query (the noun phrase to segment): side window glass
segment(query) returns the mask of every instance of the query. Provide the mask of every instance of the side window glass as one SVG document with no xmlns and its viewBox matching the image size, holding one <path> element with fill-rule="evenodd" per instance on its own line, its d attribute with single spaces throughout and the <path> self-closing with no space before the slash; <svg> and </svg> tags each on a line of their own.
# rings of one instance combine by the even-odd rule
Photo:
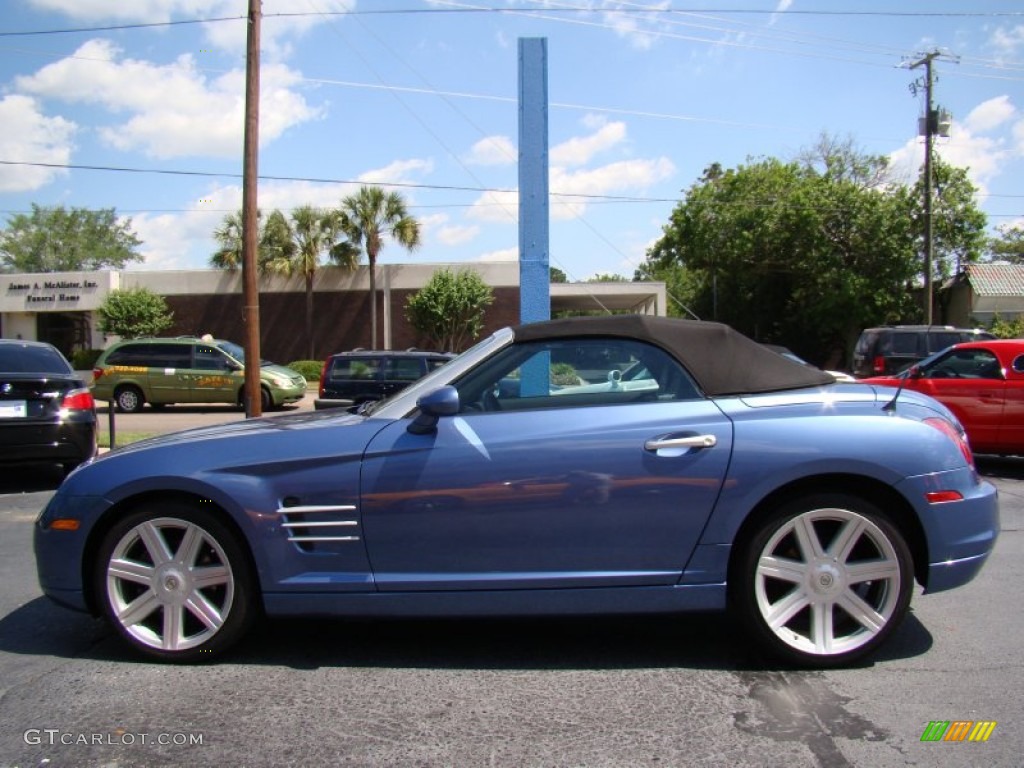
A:
<svg viewBox="0 0 1024 768">
<path fill-rule="evenodd" d="M 220 350 L 210 346 L 200 345 L 195 348 L 195 353 L 194 368 L 200 370 L 226 372 L 231 370 L 228 359 Z"/>
<path fill-rule="evenodd" d="M 391 381 L 403 381 L 410 382 L 415 381 L 423 376 L 425 372 L 422 360 L 418 358 L 392 358 L 388 360 L 385 370 L 384 378 Z"/>
<path fill-rule="evenodd" d="M 988 350 L 980 349 L 959 349 L 951 351 L 932 364 L 925 373 L 926 378 L 939 379 L 1003 379 L 1003 373 L 998 358 Z"/>
<path fill-rule="evenodd" d="M 190 346 L 183 344 L 154 344 L 149 347 L 148 360 L 144 364 L 150 367 L 169 369 L 186 369 L 191 367 L 192 363 Z"/>
<path fill-rule="evenodd" d="M 1013 370 L 1018 373 L 1024 373 L 1024 355 L 1020 355 L 1013 360 L 1012 366 Z"/>
<path fill-rule="evenodd" d="M 915 333 L 893 333 L 891 337 L 891 352 L 894 354 L 907 354 L 909 355 L 918 354 L 918 348 L 919 334 Z"/>
<path fill-rule="evenodd" d="M 692 380 L 680 364 L 659 348 L 628 339 L 583 338 L 513 345 L 457 383 L 463 411 L 498 411 L 605 406 L 651 402 L 667 402 L 699 398 L 700 394 Z"/>
<path fill-rule="evenodd" d="M 380 358 L 335 358 L 334 364 L 331 371 L 330 379 L 340 381 L 357 380 L 361 381 L 372 380 L 376 378 L 380 364 Z"/>
</svg>

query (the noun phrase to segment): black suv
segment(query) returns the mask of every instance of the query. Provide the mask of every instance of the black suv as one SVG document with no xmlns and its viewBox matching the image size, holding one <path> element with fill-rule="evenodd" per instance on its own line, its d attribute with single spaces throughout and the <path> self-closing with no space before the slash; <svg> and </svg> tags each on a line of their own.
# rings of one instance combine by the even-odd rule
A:
<svg viewBox="0 0 1024 768">
<path fill-rule="evenodd" d="M 320 378 L 319 397 L 314 404 L 316 409 L 344 406 L 359 405 L 365 402 L 383 399 L 403 389 L 413 382 L 448 362 L 456 355 L 413 350 L 401 351 L 377 351 L 355 350 L 332 355 L 325 361 Z"/>
<path fill-rule="evenodd" d="M 996 338 L 993 334 L 977 329 L 963 329 L 950 326 L 902 325 L 864 329 L 855 347 L 852 364 L 852 373 L 859 378 L 895 374 L 930 355 L 957 343 Z"/>
</svg>

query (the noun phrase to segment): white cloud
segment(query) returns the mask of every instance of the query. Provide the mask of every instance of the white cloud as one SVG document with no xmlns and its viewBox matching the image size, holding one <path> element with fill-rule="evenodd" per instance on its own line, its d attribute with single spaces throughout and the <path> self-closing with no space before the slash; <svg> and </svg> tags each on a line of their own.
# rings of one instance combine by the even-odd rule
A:
<svg viewBox="0 0 1024 768">
<path fill-rule="evenodd" d="M 1015 56 L 1020 49 L 1024 48 L 1024 24 L 1020 24 L 1013 27 L 1000 27 L 995 30 L 990 39 L 990 44 L 997 52 L 1001 56 Z"/>
<path fill-rule="evenodd" d="M 1017 111 L 1008 96 L 1004 95 L 984 102 L 973 109 L 964 121 L 964 127 L 971 132 L 985 132 L 993 130 L 1012 118 Z"/>
<path fill-rule="evenodd" d="M 517 261 L 519 257 L 519 247 L 509 248 L 487 252 L 481 255 L 477 260 L 483 262 L 500 262 Z"/>
<path fill-rule="evenodd" d="M 409 184 L 415 182 L 433 171 L 433 160 L 410 159 L 408 160 L 397 160 L 385 167 L 364 172 L 357 177 L 359 181 L 366 184 Z"/>
<path fill-rule="evenodd" d="M 584 137 L 575 137 L 552 148 L 550 155 L 552 166 L 578 166 L 586 164 L 597 154 L 607 150 L 619 144 L 626 139 L 626 125 L 621 122 L 614 122 L 601 125 L 595 133 Z"/>
<path fill-rule="evenodd" d="M 669 10 L 672 4 L 666 0 L 661 2 L 644 4 L 643 8 L 652 12 L 647 14 L 620 13 L 618 9 L 634 10 L 637 4 L 629 2 L 605 2 L 603 18 L 605 24 L 613 29 L 619 36 L 628 40 L 633 47 L 642 50 L 647 50 L 652 47 L 656 38 L 656 31 L 661 20 L 654 12 L 660 10 Z"/>
<path fill-rule="evenodd" d="M 954 121 L 948 138 L 935 139 L 936 151 L 944 161 L 957 167 L 966 168 L 971 182 L 978 188 L 980 197 L 986 196 L 993 180 L 1006 173 L 1014 156 L 1024 156 L 1024 120 L 1018 118 L 1019 111 L 1006 95 L 984 101 L 971 110 L 962 122 Z M 912 183 L 919 176 L 924 156 L 923 139 L 919 137 L 910 141 L 889 156 L 898 179 L 906 183 Z"/>
<path fill-rule="evenodd" d="M 246 47 L 248 2 L 243 0 L 102 0 L 30 0 L 39 9 L 59 12 L 81 22 L 165 23 L 174 20 L 203 18 L 228 20 L 208 23 L 201 26 L 204 36 L 211 45 L 232 53 L 243 53 Z M 357 0 L 317 0 L 316 12 L 298 16 L 281 15 L 296 11 L 293 0 L 262 0 L 261 51 L 278 60 L 290 52 L 289 40 L 303 34 L 315 25 L 339 22 L 338 12 L 355 9 Z"/>
<path fill-rule="evenodd" d="M 77 129 L 76 124 L 61 117 L 48 117 L 42 113 L 36 100 L 24 95 L 10 94 L 0 99 L 0 125 L 4 126 L 0 134 L 0 159 L 66 165 L 70 160 L 73 147 L 72 140 Z M 21 192 L 39 189 L 67 171 L 61 169 L 29 166 L 16 166 L 0 165 L 0 192 Z"/>
<path fill-rule="evenodd" d="M 468 212 L 467 217 L 474 220 L 485 222 L 510 224 L 517 222 L 518 212 L 518 190 L 496 190 L 486 192 L 478 198 Z"/>
<path fill-rule="evenodd" d="M 439 243 L 446 246 L 454 246 L 463 245 L 475 239 L 480 233 L 480 227 L 476 226 L 462 226 L 453 225 L 440 228 L 437 232 L 436 238 Z"/>
<path fill-rule="evenodd" d="M 518 152 L 515 144 L 509 137 L 501 135 L 485 137 L 474 144 L 466 158 L 466 162 L 470 164 L 489 166 L 515 164 L 518 160 Z"/>
<path fill-rule="evenodd" d="M 99 129 L 102 139 L 121 150 L 137 150 L 158 158 L 185 156 L 231 156 L 241 153 L 244 119 L 244 71 L 236 69 L 210 80 L 197 69 L 193 55 L 185 54 L 166 66 L 120 57 L 121 52 L 111 41 L 93 40 L 82 45 L 72 56 L 46 66 L 31 76 L 16 78 L 16 88 L 43 98 L 100 105 L 115 115 L 129 114 L 128 120 Z M 301 95 L 290 89 L 302 78 L 284 65 L 267 65 L 261 70 L 260 146 L 272 141 L 292 126 L 318 117 L 321 113 L 307 104 Z"/>
</svg>

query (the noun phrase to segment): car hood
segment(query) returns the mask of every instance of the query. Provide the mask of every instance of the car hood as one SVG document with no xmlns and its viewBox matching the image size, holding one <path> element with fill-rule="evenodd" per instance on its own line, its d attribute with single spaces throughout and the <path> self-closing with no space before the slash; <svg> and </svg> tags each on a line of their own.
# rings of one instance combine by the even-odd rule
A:
<svg viewBox="0 0 1024 768">
<path fill-rule="evenodd" d="M 385 419 L 374 419 L 341 411 L 324 411 L 253 419 L 187 430 L 133 443 L 100 456 L 68 476 L 61 488 L 60 493 L 82 495 L 108 495 L 112 477 L 123 487 L 161 477 L 194 478 L 228 472 L 256 475 L 280 471 L 285 466 L 303 462 L 340 461 L 348 457 L 360 457 L 371 438 L 391 422 Z"/>
</svg>

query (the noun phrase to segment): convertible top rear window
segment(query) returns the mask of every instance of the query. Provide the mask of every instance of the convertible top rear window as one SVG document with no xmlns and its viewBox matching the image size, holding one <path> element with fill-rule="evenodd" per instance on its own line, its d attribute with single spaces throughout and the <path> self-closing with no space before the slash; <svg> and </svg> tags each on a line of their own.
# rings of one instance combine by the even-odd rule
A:
<svg viewBox="0 0 1024 768">
<path fill-rule="evenodd" d="M 835 383 L 834 377 L 827 373 L 792 361 L 770 350 L 723 324 L 641 315 L 614 315 L 590 318 L 582 322 L 579 318 L 562 319 L 518 326 L 514 330 L 516 342 L 591 336 L 622 337 L 642 340 L 660 347 L 682 364 L 706 395 L 716 396 L 759 393 L 818 386 Z"/>
</svg>

